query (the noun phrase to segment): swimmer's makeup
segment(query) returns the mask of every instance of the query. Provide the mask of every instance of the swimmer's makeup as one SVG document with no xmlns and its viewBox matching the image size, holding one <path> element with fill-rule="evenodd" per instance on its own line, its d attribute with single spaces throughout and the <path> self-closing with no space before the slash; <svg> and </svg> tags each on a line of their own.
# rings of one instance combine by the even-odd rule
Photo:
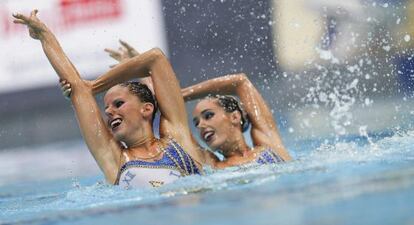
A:
<svg viewBox="0 0 414 225">
<path fill-rule="evenodd" d="M 122 100 L 118 99 L 114 101 L 114 104 L 116 108 L 120 108 L 125 102 Z"/>
<path fill-rule="evenodd" d="M 195 127 L 197 127 L 199 123 L 199 118 L 198 117 L 194 117 L 193 119 L 193 123 Z"/>
<path fill-rule="evenodd" d="M 117 108 L 119 108 L 126 102 L 120 99 L 116 99 L 112 102 L 112 106 L 113 105 Z M 108 104 L 107 106 L 105 106 L 104 110 L 105 108 L 105 110 L 109 108 Z"/>
<path fill-rule="evenodd" d="M 203 120 L 208 120 L 215 116 L 215 113 L 210 109 L 206 109 L 201 112 L 201 118 L 205 119 Z M 198 127 L 200 121 L 199 117 L 194 117 L 193 119 L 193 123 L 195 127 Z"/>
</svg>

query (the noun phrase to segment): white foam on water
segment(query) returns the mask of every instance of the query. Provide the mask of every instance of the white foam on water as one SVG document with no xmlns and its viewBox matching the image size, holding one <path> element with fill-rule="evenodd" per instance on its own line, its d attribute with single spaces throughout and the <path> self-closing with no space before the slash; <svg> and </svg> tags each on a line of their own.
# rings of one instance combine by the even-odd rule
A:
<svg viewBox="0 0 414 225">
<path fill-rule="evenodd" d="M 140 189 L 124 190 L 120 187 L 108 185 L 103 182 L 88 186 L 83 186 L 81 182 L 67 190 L 63 190 L 59 193 L 42 193 L 30 196 L 12 197 L 4 200 L 1 214 L 7 218 L 19 218 L 18 222 L 37 221 L 43 218 L 84 217 L 107 212 L 116 213 L 131 207 L 144 207 L 148 204 L 160 204 L 167 199 L 195 194 L 202 195 L 210 193 L 219 193 L 224 191 L 235 190 L 272 188 L 271 197 L 282 202 L 288 199 L 299 199 L 310 204 L 322 204 L 355 197 L 368 193 L 390 191 L 413 186 L 414 168 L 408 169 L 402 171 L 398 169 L 379 173 L 375 169 L 382 170 L 378 163 L 402 163 L 406 161 L 414 162 L 414 131 L 399 133 L 382 139 L 361 144 L 354 142 L 336 142 L 332 144 L 322 144 L 314 149 L 304 146 L 304 150 L 298 154 L 298 158 L 291 162 L 281 164 L 264 166 L 252 165 L 225 169 L 220 171 L 208 170 L 206 176 L 191 176 L 183 178 L 172 184 L 164 186 L 158 189 Z M 366 171 L 359 169 L 363 165 L 374 165 L 373 169 Z M 51 152 L 51 147 L 55 148 L 59 145 L 53 145 L 46 148 L 43 154 Z M 347 174 L 347 167 L 352 167 L 351 174 Z M 78 154 L 60 155 L 60 156 L 71 157 Z M 31 204 L 23 204 L 30 199 Z M 60 163 L 54 165 L 63 168 Z M 75 148 L 78 152 L 78 147 L 70 145 Z M 62 147 L 69 152 L 66 147 Z"/>
</svg>

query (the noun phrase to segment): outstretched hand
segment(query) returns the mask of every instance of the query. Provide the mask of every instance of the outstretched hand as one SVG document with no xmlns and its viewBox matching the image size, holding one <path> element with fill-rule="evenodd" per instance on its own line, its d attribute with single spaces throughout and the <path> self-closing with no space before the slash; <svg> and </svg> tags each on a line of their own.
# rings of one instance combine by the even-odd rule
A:
<svg viewBox="0 0 414 225">
<path fill-rule="evenodd" d="M 38 12 L 37 8 L 31 12 L 31 13 L 29 17 L 25 16 L 22 14 L 18 13 L 14 13 L 13 16 L 15 18 L 13 22 L 17 24 L 21 24 L 26 25 L 29 29 L 29 33 L 32 38 L 41 40 L 40 39 L 42 38 L 42 33 L 48 31 L 48 29 L 44 23 L 40 21 L 38 17 L 36 15 Z"/>
<path fill-rule="evenodd" d="M 109 56 L 116 60 L 120 63 L 126 60 L 135 56 L 139 55 L 139 52 L 137 51 L 131 46 L 127 43 L 121 40 L 119 40 L 121 47 L 118 48 L 118 50 L 109 49 L 109 48 L 104 49 L 105 52 L 109 53 Z M 110 66 L 112 67 L 116 66 L 114 65 Z"/>
<path fill-rule="evenodd" d="M 121 47 L 120 47 L 116 50 L 105 48 L 104 51 L 110 54 L 108 55 L 120 63 L 121 63 L 125 61 L 138 55 L 139 55 L 139 52 L 137 51 L 130 45 L 126 42 L 121 40 L 119 40 Z M 152 92 L 153 93 L 155 92 L 154 91 L 151 77 L 145 77 L 147 78 L 142 78 L 141 77 L 140 82 L 147 85 Z M 111 68 L 117 66 L 115 65 L 110 65 Z"/>
</svg>

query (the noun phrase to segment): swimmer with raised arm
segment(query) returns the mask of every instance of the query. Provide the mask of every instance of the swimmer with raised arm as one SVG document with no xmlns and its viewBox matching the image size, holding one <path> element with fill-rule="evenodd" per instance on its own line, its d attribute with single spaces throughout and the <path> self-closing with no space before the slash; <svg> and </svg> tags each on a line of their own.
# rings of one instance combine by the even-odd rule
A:
<svg viewBox="0 0 414 225">
<path fill-rule="evenodd" d="M 193 122 L 199 132 L 200 138 L 214 151 L 219 149 L 224 156 L 224 161 L 216 161 L 215 168 L 223 168 L 241 165 L 254 162 L 261 164 L 269 164 L 283 162 L 291 160 L 290 156 L 283 144 L 271 112 L 264 99 L 250 81 L 245 74 L 234 74 L 208 80 L 182 90 L 183 98 L 187 101 L 197 99 L 201 99 L 193 110 Z M 249 122 L 251 125 L 250 133 L 253 143 L 253 148 L 248 146 L 242 133 L 247 130 Z M 236 98 L 230 95 L 236 95 L 240 98 L 241 105 Z"/>
<path fill-rule="evenodd" d="M 277 163 L 291 160 L 291 157 L 283 145 L 275 122 L 269 108 L 263 98 L 247 77 L 245 74 L 234 74 L 206 81 L 182 90 L 183 97 L 188 101 L 195 99 L 204 98 L 196 106 L 193 113 L 193 117 L 194 124 L 199 130 L 201 139 L 213 150 L 220 150 L 225 156 L 225 161 L 219 161 L 212 153 L 205 157 L 209 164 L 216 168 L 223 168 L 253 162 L 261 164 Z M 120 62 L 139 54 L 135 49 L 125 42 L 120 41 L 122 46 L 119 51 L 106 49 L 110 56 Z M 250 132 L 253 142 L 254 147 L 250 148 L 247 144 L 242 133 L 248 129 L 250 123 L 252 124 Z M 234 97 L 229 94 L 240 96 L 241 103 Z M 151 83 L 151 78 L 146 81 Z"/>
<path fill-rule="evenodd" d="M 63 51 L 53 33 L 36 16 L 38 10 L 34 10 L 29 17 L 19 14 L 14 14 L 14 22 L 26 25 L 32 38 L 40 40 L 45 53 L 60 79 L 71 84 L 71 98 L 82 134 L 88 147 L 104 174 L 108 182 L 126 187 L 152 187 L 170 183 L 185 175 L 200 174 L 204 160 L 204 155 L 192 137 L 186 116 L 185 105 L 180 92 L 180 87 L 173 70 L 165 55 L 158 49 L 152 49 L 128 60 L 116 66 L 94 81 L 88 81 L 81 79 L 80 75 Z M 138 82 L 120 83 L 135 78 L 141 78 L 151 76 L 156 100 L 147 86 Z M 159 131 L 160 139 L 155 138 L 152 130 L 153 120 L 157 105 L 161 113 Z M 109 89 L 104 97 L 106 122 L 102 117 L 94 95 Z"/>
</svg>

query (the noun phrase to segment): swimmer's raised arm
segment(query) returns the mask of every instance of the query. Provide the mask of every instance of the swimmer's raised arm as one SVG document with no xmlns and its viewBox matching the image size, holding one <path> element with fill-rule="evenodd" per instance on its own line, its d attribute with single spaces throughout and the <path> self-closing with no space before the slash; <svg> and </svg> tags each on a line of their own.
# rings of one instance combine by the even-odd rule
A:
<svg viewBox="0 0 414 225">
<path fill-rule="evenodd" d="M 76 69 L 64 53 L 61 47 L 53 33 L 49 30 L 47 26 L 37 18 L 36 14 L 38 13 L 38 10 L 33 10 L 28 18 L 24 15 L 17 13 L 13 14 L 14 19 L 15 17 L 14 23 L 22 24 L 28 26 L 30 36 L 34 39 L 40 40 L 45 54 L 56 72 L 61 79 L 64 79 L 71 83 L 79 82 L 81 79 Z"/>
<path fill-rule="evenodd" d="M 251 82 L 244 73 L 240 73 L 221 77 L 205 81 L 183 89 L 182 94 L 185 100 L 188 101 L 205 97 L 211 95 L 237 95 L 240 99 L 241 103 L 248 115 L 248 117 L 252 125 L 251 134 L 254 146 L 267 146 L 271 147 L 286 161 L 290 160 L 291 158 L 284 146 L 280 137 L 276 123 L 268 106 L 263 98 Z"/>
<path fill-rule="evenodd" d="M 101 93 L 107 90 L 111 87 L 117 84 L 131 80 L 137 78 L 143 78 L 152 77 L 150 73 L 151 69 L 156 61 L 159 61 L 160 58 L 166 58 L 160 49 L 155 48 L 131 58 L 127 58 L 122 60 L 119 64 L 113 67 L 107 72 L 102 75 L 93 81 L 91 81 L 93 93 L 96 94 Z M 108 48 L 106 51 L 108 52 Z"/>
<path fill-rule="evenodd" d="M 118 65 L 138 55 L 140 53 L 127 43 L 119 39 L 121 46 L 118 50 L 107 48 L 103 50 L 108 53 L 110 57 L 116 60 L 119 64 L 111 65 L 110 68 L 113 68 Z M 105 88 L 110 87 L 118 83 L 115 79 L 115 81 L 107 80 L 107 86 L 97 85 L 95 81 L 84 81 L 91 84 L 93 95 L 96 95 L 106 90 Z M 67 80 L 61 79 L 60 83 L 62 92 L 65 97 L 68 98 L 70 97 L 72 89 L 71 88 L 71 84 Z M 140 82 L 147 85 L 154 94 L 152 81 L 151 76 L 140 78 Z M 124 80 L 127 81 L 129 80 Z"/>
<path fill-rule="evenodd" d="M 43 22 L 36 18 L 37 10 L 33 10 L 29 17 L 19 14 L 14 14 L 14 22 L 25 25 L 29 28 L 30 35 L 32 38 L 40 40 L 44 51 L 49 61 L 60 78 L 66 80 L 71 83 L 72 93 L 71 99 L 75 109 L 81 132 L 89 149 L 109 182 L 114 183 L 118 170 L 118 163 L 120 152 L 120 148 L 118 144 L 109 132 L 101 115 L 95 99 L 92 94 L 92 90 L 89 84 L 81 79 L 78 72 L 64 52 L 56 38 Z"/>
<path fill-rule="evenodd" d="M 139 52 L 126 42 L 121 40 L 118 42 L 122 45 L 117 50 L 106 48 L 103 50 L 108 53 L 110 57 L 114 59 L 120 63 L 124 62 L 129 59 L 139 55 Z M 139 80 L 141 83 L 146 84 L 153 93 L 154 93 L 152 80 L 151 77 L 144 77 Z M 111 68 L 115 67 L 117 65 L 112 65 Z M 97 90 L 93 90 L 95 94 L 95 92 Z"/>
<path fill-rule="evenodd" d="M 159 132 L 161 137 L 173 137 L 179 141 L 194 160 L 202 164 L 205 162 L 203 153 L 200 151 L 197 143 L 192 137 L 187 118 L 187 115 L 184 101 L 181 95 L 181 91 L 179 83 L 173 70 L 167 58 L 160 49 L 156 48 L 142 53 L 132 58 L 126 60 L 114 67 L 109 71 L 92 82 L 92 87 L 95 94 L 106 90 L 116 84 L 136 78 L 144 78 L 150 76 L 152 80 L 155 94 L 161 114 L 160 124 L 160 128 Z"/>
</svg>

